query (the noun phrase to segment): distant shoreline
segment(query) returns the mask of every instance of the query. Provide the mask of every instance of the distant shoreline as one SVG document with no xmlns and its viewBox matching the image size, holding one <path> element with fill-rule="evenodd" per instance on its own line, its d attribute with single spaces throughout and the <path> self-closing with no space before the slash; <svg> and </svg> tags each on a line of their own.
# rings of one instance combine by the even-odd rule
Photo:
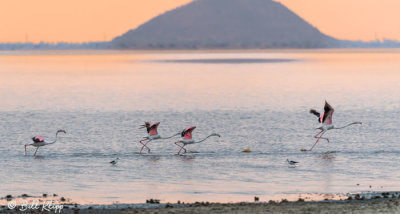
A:
<svg viewBox="0 0 400 214">
<path fill-rule="evenodd" d="M 82 54 L 93 55 L 114 54 L 139 53 L 143 54 L 162 53 L 229 53 L 312 53 L 316 52 L 321 53 L 341 53 L 345 52 L 350 53 L 368 53 L 372 52 L 376 53 L 393 52 L 397 52 L 400 50 L 400 46 L 399 48 L 342 48 L 300 49 L 291 49 L 287 48 L 281 49 L 76 49 L 54 50 L 49 49 L 47 50 L 0 50 L 0 56 L 5 55 L 21 55 L 18 53 L 23 53 L 22 55 L 31 53 L 37 55 L 77 55 Z"/>
<path fill-rule="evenodd" d="M 237 50 L 307 50 L 342 49 L 395 49 L 400 48 L 400 41 L 386 39 L 384 40 L 378 40 L 366 42 L 362 41 L 354 41 L 342 40 L 336 45 L 325 47 L 306 47 L 284 46 L 273 46 L 269 47 L 261 46 L 226 46 L 222 47 L 220 46 L 204 45 L 180 46 L 176 45 L 171 47 L 160 46 L 142 47 L 112 47 L 112 41 L 94 42 L 72 43 L 65 42 L 51 43 L 44 42 L 36 43 L 0 43 L 0 51 L 56 51 L 79 50 L 92 50 L 129 51 L 170 51 L 205 50 L 224 50 L 226 51 Z"/>
</svg>

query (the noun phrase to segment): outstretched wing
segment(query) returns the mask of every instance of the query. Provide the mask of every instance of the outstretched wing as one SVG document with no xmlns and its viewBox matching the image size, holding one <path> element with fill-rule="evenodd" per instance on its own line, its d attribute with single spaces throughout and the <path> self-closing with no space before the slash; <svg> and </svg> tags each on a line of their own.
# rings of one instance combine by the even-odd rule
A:
<svg viewBox="0 0 400 214">
<path fill-rule="evenodd" d="M 313 114 L 319 118 L 320 117 L 320 113 L 318 112 L 314 109 L 311 109 L 310 108 L 309 113 Z"/>
<path fill-rule="evenodd" d="M 158 133 L 157 129 L 159 124 L 161 123 L 159 122 L 155 123 L 151 123 L 149 128 L 147 129 L 150 136 L 154 136 L 158 134 Z"/>
<path fill-rule="evenodd" d="M 185 129 L 181 132 L 181 137 L 183 137 L 185 139 L 192 139 L 192 132 L 196 127 L 197 126 L 192 126 L 190 127 L 189 127 Z"/>
<path fill-rule="evenodd" d="M 147 130 L 147 132 L 149 132 L 150 124 L 150 122 L 145 122 L 145 124 L 140 126 L 139 129 L 146 128 Z"/>
<path fill-rule="evenodd" d="M 332 117 L 334 110 L 327 101 L 325 101 L 324 112 L 322 120 L 322 123 L 325 125 L 331 125 L 332 123 Z"/>
</svg>

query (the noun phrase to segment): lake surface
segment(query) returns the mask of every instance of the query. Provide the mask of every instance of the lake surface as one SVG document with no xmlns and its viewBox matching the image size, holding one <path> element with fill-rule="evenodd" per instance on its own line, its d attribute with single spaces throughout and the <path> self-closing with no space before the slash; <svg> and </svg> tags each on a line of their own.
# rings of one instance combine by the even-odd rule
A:
<svg viewBox="0 0 400 214">
<path fill-rule="evenodd" d="M 217 51 L 137 52 L 97 51 L 13 52 L 0 52 L 0 196 L 27 194 L 31 195 L 56 194 L 83 203 L 143 203 L 146 199 L 155 198 L 171 202 L 217 201 L 222 202 L 252 201 L 255 195 L 263 200 L 272 199 L 278 196 L 311 193 L 340 193 L 370 191 L 400 191 L 400 142 L 400 49 L 388 50 L 353 50 Z M 193 133 L 195 138 L 202 138 L 213 132 L 219 133 L 222 138 L 211 138 L 199 144 L 186 146 L 189 152 L 181 156 L 176 155 L 178 148 L 173 143 L 175 139 L 150 142 L 151 154 L 139 155 L 140 146 L 139 141 L 146 131 L 137 128 L 145 121 L 160 121 L 159 134 L 167 136 L 193 125 L 197 126 Z M 346 129 L 329 131 L 326 135 L 331 142 L 321 141 L 312 152 L 300 152 L 301 148 L 309 149 L 315 141 L 314 136 L 319 125 L 316 117 L 308 113 L 310 107 L 322 111 L 325 99 L 335 108 L 334 124 L 338 126 L 355 121 L 363 121 L 363 126 L 351 126 Z M 31 143 L 32 136 L 41 135 L 52 141 L 56 129 L 66 129 L 67 135 L 61 135 L 57 143 L 40 148 L 37 157 L 33 157 L 34 147 L 28 147 L 28 155 L 24 156 L 24 144 Z M 287 167 L 286 158 L 300 162 L 296 168 Z M 107 162 L 120 157 L 119 163 L 113 167 Z M 249 146 L 251 153 L 240 152 Z"/>
</svg>

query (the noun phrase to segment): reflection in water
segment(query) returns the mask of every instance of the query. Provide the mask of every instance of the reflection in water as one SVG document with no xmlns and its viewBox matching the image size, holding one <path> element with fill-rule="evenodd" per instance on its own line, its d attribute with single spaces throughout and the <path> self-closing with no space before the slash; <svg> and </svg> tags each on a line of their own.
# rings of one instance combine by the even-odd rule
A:
<svg viewBox="0 0 400 214">
<path fill-rule="evenodd" d="M 336 157 L 336 151 L 329 151 L 321 153 L 319 157 L 324 160 L 328 163 L 332 163 Z"/>
<path fill-rule="evenodd" d="M 319 155 L 319 158 L 323 160 L 320 164 L 321 164 L 322 170 L 324 170 L 324 181 L 325 179 L 324 186 L 324 192 L 328 193 L 332 193 L 333 189 L 334 179 L 335 173 L 333 172 L 335 168 L 335 163 L 334 161 L 336 157 L 336 152 L 334 151 L 326 151 L 328 152 L 324 152 Z M 335 195 L 331 194 L 324 194 L 324 200 L 333 200 Z"/>
<path fill-rule="evenodd" d="M 195 156 L 193 155 L 179 155 L 183 161 L 188 162 L 192 162 L 195 158 Z"/>
<path fill-rule="evenodd" d="M 45 159 L 45 156 L 39 155 L 34 156 L 33 157 L 35 160 L 39 160 L 40 161 Z"/>
<path fill-rule="evenodd" d="M 140 156 L 144 157 L 151 162 L 156 163 L 160 160 L 161 160 L 161 155 L 153 154 L 149 155 L 148 153 L 147 155 L 145 154 Z"/>
</svg>

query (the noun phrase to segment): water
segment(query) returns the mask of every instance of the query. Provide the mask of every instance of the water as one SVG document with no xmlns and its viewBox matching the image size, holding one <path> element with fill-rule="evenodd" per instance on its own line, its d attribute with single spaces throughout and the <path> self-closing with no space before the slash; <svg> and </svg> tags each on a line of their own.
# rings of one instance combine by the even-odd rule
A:
<svg viewBox="0 0 400 214">
<path fill-rule="evenodd" d="M 2 102 L 0 106 L 0 195 L 37 195 L 54 193 L 81 203 L 143 203 L 146 199 L 155 198 L 171 202 L 217 201 L 221 202 L 252 201 L 256 195 L 263 200 L 283 195 L 314 193 L 342 193 L 364 191 L 385 191 L 400 190 L 400 173 L 398 165 L 400 158 L 399 130 L 400 96 L 400 50 L 385 50 L 240 51 L 155 52 L 0 52 L 0 95 Z M 213 132 L 221 134 L 221 138 L 212 138 L 200 144 L 186 146 L 190 152 L 182 156 L 176 155 L 178 148 L 173 143 L 175 139 L 150 142 L 151 154 L 139 155 L 139 140 L 146 134 L 138 127 L 145 121 L 160 121 L 159 133 L 166 136 L 195 124 L 194 138 L 201 138 Z M 301 148 L 310 148 L 315 141 L 317 118 L 307 113 L 310 107 L 321 111 L 326 98 L 335 109 L 334 124 L 342 125 L 355 121 L 362 121 L 363 125 L 328 132 L 331 143 L 322 140 L 312 152 L 300 152 Z M 67 135 L 60 134 L 59 142 L 39 149 L 37 157 L 33 157 L 34 147 L 28 147 L 28 155 L 24 156 L 23 144 L 31 143 L 30 138 L 40 134 L 51 141 L 56 129 L 67 129 Z M 288 168 L 286 158 L 300 162 L 296 168 Z M 117 157 L 121 159 L 115 167 L 107 163 Z M 252 153 L 241 153 L 248 146 Z"/>
</svg>

